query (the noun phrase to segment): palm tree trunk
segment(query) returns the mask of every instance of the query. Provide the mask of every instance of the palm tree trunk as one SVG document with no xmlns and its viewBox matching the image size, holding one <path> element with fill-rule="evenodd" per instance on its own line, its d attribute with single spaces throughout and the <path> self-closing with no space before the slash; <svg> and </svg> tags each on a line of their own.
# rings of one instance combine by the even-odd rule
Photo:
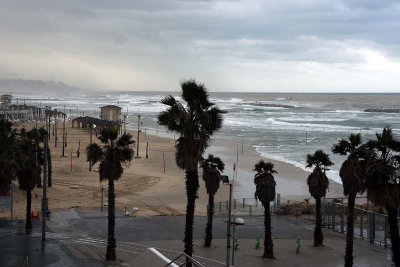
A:
<svg viewBox="0 0 400 267">
<path fill-rule="evenodd" d="M 185 243 L 184 253 L 191 257 L 193 252 L 193 225 L 195 206 L 195 201 L 197 197 L 197 193 L 199 186 L 197 167 L 186 171 L 186 191 L 187 197 L 186 218 L 184 243 Z M 186 266 L 191 267 L 192 265 L 191 263 L 187 263 Z"/>
<path fill-rule="evenodd" d="M 115 261 L 116 259 L 116 253 L 115 226 L 115 194 L 114 183 L 114 179 L 109 179 L 108 200 L 108 240 L 106 256 L 106 260 L 109 261 Z"/>
<path fill-rule="evenodd" d="M 400 248 L 399 231 L 397 217 L 397 208 L 387 207 L 389 225 L 390 227 L 391 241 L 392 245 L 393 263 L 394 261 L 396 267 L 400 267 Z"/>
<path fill-rule="evenodd" d="M 207 224 L 205 234 L 206 234 L 204 243 L 204 247 L 209 247 L 211 246 L 212 238 L 212 227 L 214 211 L 214 195 L 210 194 L 209 195 L 208 207 L 207 214 Z"/>
<path fill-rule="evenodd" d="M 264 251 L 263 258 L 274 258 L 273 253 L 273 244 L 271 230 L 271 223 L 270 206 L 270 202 L 266 202 L 268 203 L 263 203 L 264 205 L 264 220 L 265 234 L 264 247 Z"/>
<path fill-rule="evenodd" d="M 51 152 L 49 147 L 48 146 L 47 152 L 48 174 L 48 187 L 52 187 L 52 167 Z"/>
<path fill-rule="evenodd" d="M 315 222 L 314 241 L 314 247 L 323 246 L 323 242 L 322 225 L 321 206 L 321 198 L 316 198 L 316 209 Z"/>
<path fill-rule="evenodd" d="M 345 267 L 349 267 L 353 266 L 353 248 L 354 228 L 354 215 L 355 199 L 355 195 L 350 194 L 348 197 L 348 205 L 347 224 L 346 239 L 345 260 Z"/>
<path fill-rule="evenodd" d="M 30 233 L 32 230 L 31 210 L 31 208 L 32 194 L 30 190 L 29 190 L 27 191 L 26 192 L 26 222 L 25 229 L 26 233 Z M 42 216 L 44 216 L 43 214 Z"/>
</svg>

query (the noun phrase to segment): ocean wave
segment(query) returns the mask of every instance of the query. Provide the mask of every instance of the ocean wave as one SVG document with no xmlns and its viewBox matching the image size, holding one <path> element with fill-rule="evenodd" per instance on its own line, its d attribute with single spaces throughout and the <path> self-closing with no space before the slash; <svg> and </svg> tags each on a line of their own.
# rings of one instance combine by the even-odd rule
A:
<svg viewBox="0 0 400 267">
<path fill-rule="evenodd" d="M 312 172 L 312 169 L 304 167 L 306 166 L 306 165 L 305 161 L 297 161 L 289 159 L 283 155 L 281 154 L 276 154 L 270 153 L 264 150 L 263 151 L 264 146 L 260 145 L 258 146 L 256 145 L 252 147 L 256 150 L 256 151 L 261 156 L 265 158 L 287 163 L 303 170 L 310 173 Z M 340 173 L 336 170 L 332 169 L 327 172 L 327 177 L 337 183 L 342 184 L 339 174 Z"/>
<path fill-rule="evenodd" d="M 352 114 L 357 113 L 368 113 L 363 111 L 363 110 L 333 110 L 329 111 L 324 111 L 324 113 L 348 113 Z"/>
</svg>

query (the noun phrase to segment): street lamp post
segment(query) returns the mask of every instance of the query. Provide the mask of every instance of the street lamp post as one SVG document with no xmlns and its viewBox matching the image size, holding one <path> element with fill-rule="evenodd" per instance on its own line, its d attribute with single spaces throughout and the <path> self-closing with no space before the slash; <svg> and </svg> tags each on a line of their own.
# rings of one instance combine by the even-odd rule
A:
<svg viewBox="0 0 400 267">
<path fill-rule="evenodd" d="M 221 178 L 223 182 L 223 184 L 225 184 L 229 185 L 229 194 L 228 211 L 227 230 L 227 241 L 226 260 L 226 267 L 229 267 L 230 259 L 230 251 L 231 227 L 231 209 L 232 191 L 232 183 L 229 182 L 229 177 L 225 175 L 222 175 Z"/>
<path fill-rule="evenodd" d="M 57 133 L 57 126 L 58 112 L 59 111 L 55 110 L 54 117 L 54 129 L 55 143 L 55 147 L 57 147 L 57 140 L 58 142 Z"/>
<path fill-rule="evenodd" d="M 234 266 L 234 262 L 235 248 L 235 230 L 236 226 L 243 225 L 244 225 L 244 220 L 241 218 L 236 218 L 232 221 L 231 222 L 232 227 L 233 225 L 233 229 L 232 246 L 232 266 Z"/>
<path fill-rule="evenodd" d="M 48 155 L 47 156 L 48 148 L 48 143 L 49 127 L 47 127 L 46 131 L 44 138 L 44 157 L 43 178 L 43 186 L 42 207 L 42 241 L 44 242 L 46 238 L 46 216 L 48 204 L 47 193 L 47 185 L 48 165 L 47 159 Z M 46 111 L 49 111 L 50 111 L 50 107 L 46 106 Z M 46 112 L 46 113 L 50 118 L 50 113 Z M 46 119 L 46 126 L 47 126 L 47 117 Z"/>
<path fill-rule="evenodd" d="M 139 146 L 140 132 L 141 116 L 142 115 L 138 115 L 138 120 L 137 135 L 137 146 L 136 157 L 139 158 Z"/>
<path fill-rule="evenodd" d="M 126 119 L 129 117 L 126 115 L 124 115 L 124 134 L 126 134 Z"/>
<path fill-rule="evenodd" d="M 63 121 L 63 135 L 62 150 L 62 157 L 66 156 L 65 155 L 65 124 L 66 116 L 65 111 L 65 107 L 64 105 Z"/>
</svg>

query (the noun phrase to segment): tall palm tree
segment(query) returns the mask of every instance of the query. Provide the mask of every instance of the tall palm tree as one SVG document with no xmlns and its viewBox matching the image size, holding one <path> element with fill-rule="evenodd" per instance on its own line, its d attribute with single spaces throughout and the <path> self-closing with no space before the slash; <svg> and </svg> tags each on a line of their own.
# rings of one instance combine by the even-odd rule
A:
<svg viewBox="0 0 400 267">
<path fill-rule="evenodd" d="M 391 238 L 393 258 L 396 267 L 400 266 L 400 246 L 399 231 L 397 219 L 397 210 L 400 205 L 400 154 L 400 141 L 394 137 L 391 128 L 385 127 L 382 132 L 376 134 L 376 140 L 371 140 L 367 142 L 370 154 L 367 158 L 368 165 L 366 171 L 365 182 L 362 189 L 367 192 L 367 198 L 373 203 L 378 206 L 386 208 L 389 223 Z"/>
<path fill-rule="evenodd" d="M 195 203 L 199 186 L 198 171 L 198 164 L 205 150 L 209 144 L 212 135 L 222 127 L 223 120 L 222 115 L 224 112 L 214 105 L 210 100 L 205 86 L 191 79 L 181 83 L 182 92 L 181 96 L 186 105 L 183 104 L 170 95 L 162 99 L 161 103 L 169 106 L 166 110 L 161 112 L 158 116 L 158 123 L 163 126 L 166 126 L 169 131 L 177 133 L 180 135 L 176 142 L 175 146 L 176 150 L 175 157 L 177 165 L 180 169 L 185 170 L 185 177 L 187 200 L 184 244 L 185 242 L 185 247 L 184 251 L 187 255 L 192 256 L 193 248 L 193 223 L 195 207 Z"/>
<path fill-rule="evenodd" d="M 87 156 L 87 160 L 92 166 L 97 163 L 99 163 L 99 175 L 100 181 L 108 180 L 108 239 L 106 255 L 106 261 L 116 261 L 115 221 L 115 196 L 114 181 L 117 181 L 123 175 L 123 168 L 122 164 L 126 164 L 132 160 L 134 152 L 131 146 L 134 142 L 131 135 L 125 133 L 118 139 L 118 128 L 104 128 L 98 137 L 101 143 L 101 145 L 94 143 L 87 146 L 86 150 Z"/>
<path fill-rule="evenodd" d="M 354 227 L 354 214 L 355 200 L 356 196 L 361 190 L 362 179 L 364 178 L 363 170 L 364 168 L 361 163 L 359 157 L 359 149 L 362 142 L 360 134 L 351 134 L 348 139 L 342 139 L 332 147 L 332 153 L 343 155 L 348 155 L 347 159 L 343 163 L 340 169 L 339 175 L 340 175 L 343 185 L 344 193 L 348 198 L 347 228 L 346 235 L 345 265 L 347 267 L 353 266 L 353 249 Z"/>
<path fill-rule="evenodd" d="M 321 209 L 321 198 L 325 196 L 329 185 L 329 181 L 326 175 L 327 166 L 328 167 L 334 164 L 329 160 L 329 155 L 325 153 L 321 150 L 317 150 L 314 154 L 307 154 L 306 167 L 309 168 L 315 166 L 314 170 L 308 177 L 307 182 L 311 196 L 315 198 L 316 202 L 315 228 L 314 235 L 314 247 L 323 246 L 322 222 Z"/>
<path fill-rule="evenodd" d="M 16 172 L 15 153 L 15 144 L 17 135 L 16 130 L 12 130 L 12 123 L 2 119 L 0 121 L 0 193 L 7 192 L 9 189 L 10 184 L 15 177 Z"/>
<path fill-rule="evenodd" d="M 215 157 L 211 154 L 209 154 L 207 159 L 202 163 L 203 173 L 203 179 L 205 182 L 206 189 L 209 197 L 208 203 L 207 218 L 207 224 L 206 228 L 205 235 L 204 247 L 210 247 L 212 240 L 212 229 L 214 210 L 214 196 L 219 188 L 221 177 L 221 172 L 223 172 L 225 165 L 219 157 Z"/>
<path fill-rule="evenodd" d="M 256 171 L 254 182 L 256 186 L 255 197 L 257 199 L 261 202 L 264 208 L 264 222 L 265 232 L 264 247 L 264 251 L 263 258 L 274 258 L 273 253 L 273 243 L 271 229 L 270 203 L 275 199 L 275 191 L 276 183 L 273 174 L 278 172 L 274 171 L 274 166 L 272 163 L 261 160 L 255 165 L 254 171 Z"/>
<path fill-rule="evenodd" d="M 37 184 L 40 179 L 41 175 L 41 165 L 42 157 L 40 151 L 40 143 L 44 141 L 43 131 L 40 131 L 35 128 L 27 132 L 23 129 L 21 130 L 19 138 L 17 142 L 16 156 L 17 170 L 16 174 L 18 179 L 19 187 L 22 190 L 26 192 L 26 217 L 25 232 L 30 233 L 32 229 L 31 214 L 32 191 Z"/>
</svg>

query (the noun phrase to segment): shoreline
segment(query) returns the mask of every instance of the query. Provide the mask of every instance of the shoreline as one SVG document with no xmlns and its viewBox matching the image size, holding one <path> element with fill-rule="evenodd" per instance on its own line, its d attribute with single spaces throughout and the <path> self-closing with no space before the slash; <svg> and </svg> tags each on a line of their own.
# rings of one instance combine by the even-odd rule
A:
<svg viewBox="0 0 400 267">
<path fill-rule="evenodd" d="M 306 171 L 296 166 L 289 163 L 268 158 L 262 156 L 249 145 L 243 145 L 243 154 L 240 146 L 240 151 L 237 151 L 236 141 L 232 141 L 220 138 L 214 140 L 213 146 L 208 150 L 216 156 L 219 156 L 224 160 L 230 179 L 233 174 L 233 166 L 236 162 L 238 156 L 238 168 L 237 179 L 234 184 L 239 186 L 239 189 L 234 190 L 234 194 L 239 198 L 253 196 L 255 189 L 253 181 L 255 173 L 253 170 L 255 165 L 260 159 L 274 164 L 275 169 L 278 173 L 274 175 L 276 183 L 277 183 L 276 192 L 281 194 L 281 198 L 293 200 L 302 201 L 306 198 L 312 198 L 308 191 L 307 178 L 311 172 Z M 329 178 L 329 188 L 327 193 L 327 197 L 344 197 L 342 185 Z M 206 152 L 208 155 L 209 151 Z"/>
<path fill-rule="evenodd" d="M 140 137 L 139 152 L 140 158 L 134 158 L 130 164 L 125 168 L 122 177 L 115 183 L 116 193 L 116 208 L 129 211 L 133 209 L 139 209 L 133 215 L 143 216 L 160 215 L 167 215 L 171 216 L 185 214 L 186 204 L 186 195 L 184 177 L 184 172 L 175 165 L 175 156 L 174 139 L 147 134 L 142 132 Z M 89 131 L 83 129 L 71 127 L 71 120 L 69 120 L 66 128 L 68 133 L 68 142 L 65 151 L 65 157 L 61 157 L 62 144 L 58 141 L 56 147 L 53 135 L 48 143 L 52 153 L 53 169 L 53 187 L 48 189 L 49 199 L 49 206 L 51 210 L 63 210 L 74 207 L 95 207 L 100 208 L 101 188 L 103 186 L 104 203 L 107 198 L 107 181 L 100 183 L 96 165 L 90 173 L 86 160 L 85 149 L 89 142 Z M 239 153 L 238 171 L 232 198 L 253 197 L 255 188 L 253 181 L 254 175 L 253 169 L 256 162 L 261 159 L 272 162 L 279 173 L 274 176 L 277 183 L 277 192 L 281 194 L 282 200 L 288 199 L 302 201 L 306 198 L 311 198 L 306 182 L 309 173 L 288 163 L 262 158 L 251 146 L 244 146 L 243 153 Z M 226 163 L 225 173 L 232 179 L 233 171 L 233 165 L 236 161 L 236 142 L 217 137 L 211 144 L 204 157 L 211 153 L 221 158 Z M 196 203 L 196 214 L 205 216 L 208 199 L 200 169 L 199 174 L 200 186 Z M 18 190 L 16 181 L 14 184 L 15 191 L 14 206 L 14 217 L 25 218 L 25 192 Z M 32 211 L 40 210 L 41 188 L 35 188 L 32 193 Z M 330 181 L 330 189 L 326 197 L 337 197 L 342 196 L 342 185 Z M 215 196 L 215 202 L 226 201 L 229 196 L 229 189 L 221 183 L 220 188 Z M 149 157 L 145 158 L 147 142 L 149 142 Z M 137 137 L 137 131 L 127 130 L 133 137 Z M 23 123 L 26 128 L 33 127 L 35 123 Z M 62 125 L 58 125 L 58 136 L 62 134 Z M 76 154 L 80 140 L 80 158 Z M 93 142 L 98 142 L 97 138 L 93 135 Z M 2 212 L 0 217 L 4 217 L 6 213 Z M 134 149 L 136 155 L 136 143 Z M 62 140 L 59 136 L 58 140 Z"/>
</svg>

